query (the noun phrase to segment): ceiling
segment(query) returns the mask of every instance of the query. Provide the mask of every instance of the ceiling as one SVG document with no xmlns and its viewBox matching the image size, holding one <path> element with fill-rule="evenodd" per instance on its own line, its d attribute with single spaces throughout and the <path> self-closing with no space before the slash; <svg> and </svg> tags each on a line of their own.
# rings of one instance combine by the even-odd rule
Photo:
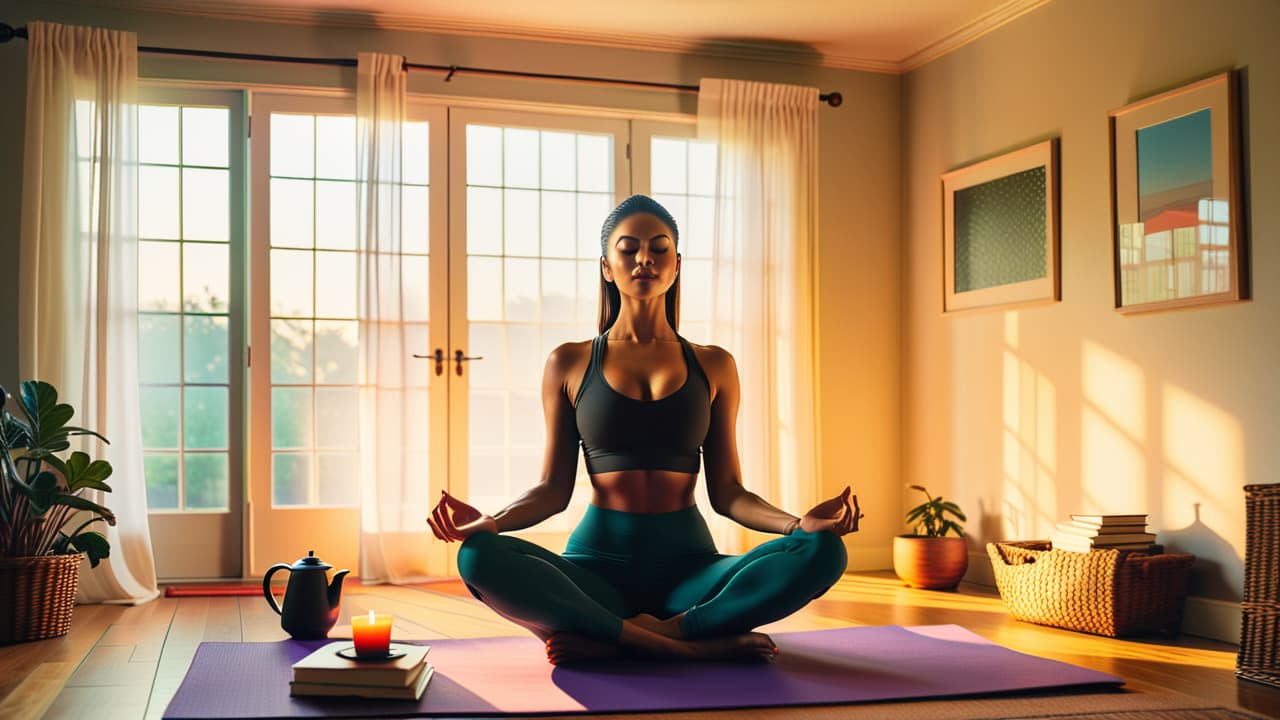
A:
<svg viewBox="0 0 1280 720">
<path fill-rule="evenodd" d="M 880 72 L 905 72 L 960 46 L 1049 0 L 646 0 L 642 2 L 605 2 L 594 0 L 308 0 L 86 0 L 90 4 L 164 12 L 299 23 L 373 27 L 519 38 L 802 62 Z"/>
</svg>

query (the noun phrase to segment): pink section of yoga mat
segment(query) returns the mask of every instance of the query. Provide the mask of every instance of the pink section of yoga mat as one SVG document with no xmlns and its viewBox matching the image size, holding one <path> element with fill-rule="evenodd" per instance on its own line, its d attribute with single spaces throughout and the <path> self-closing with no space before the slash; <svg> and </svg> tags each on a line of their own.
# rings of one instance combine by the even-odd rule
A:
<svg viewBox="0 0 1280 720">
<path fill-rule="evenodd" d="M 908 627 L 890 626 L 849 628 L 773 635 L 781 652 L 775 661 L 762 663 L 680 663 L 645 661 L 615 661 L 588 668 L 555 668 L 547 663 L 542 643 L 532 637 L 436 640 L 428 657 L 437 670 L 421 702 L 289 697 L 290 664 L 324 642 L 234 643 L 201 643 L 184 682 L 163 716 L 168 719 L 487 715 L 546 713 L 656 711 L 849 703 L 1007 693 L 1044 689 L 1123 684 L 1116 676 L 1008 650 L 955 625 Z"/>
</svg>

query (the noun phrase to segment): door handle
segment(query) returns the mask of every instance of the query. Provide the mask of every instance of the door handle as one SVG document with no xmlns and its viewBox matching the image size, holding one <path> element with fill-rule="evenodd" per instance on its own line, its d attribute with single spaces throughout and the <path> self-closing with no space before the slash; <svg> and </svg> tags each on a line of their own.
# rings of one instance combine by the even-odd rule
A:
<svg viewBox="0 0 1280 720">
<path fill-rule="evenodd" d="M 462 363 L 466 361 L 479 360 L 484 360 L 483 356 L 466 356 L 462 350 L 459 349 L 455 351 L 454 358 L 456 365 L 456 374 L 461 377 L 463 370 Z"/>
<path fill-rule="evenodd" d="M 411 355 L 415 358 L 422 359 L 434 359 L 435 363 L 435 375 L 441 375 L 444 371 L 444 351 L 440 348 L 436 348 L 433 354 L 429 355 L 415 354 Z"/>
</svg>

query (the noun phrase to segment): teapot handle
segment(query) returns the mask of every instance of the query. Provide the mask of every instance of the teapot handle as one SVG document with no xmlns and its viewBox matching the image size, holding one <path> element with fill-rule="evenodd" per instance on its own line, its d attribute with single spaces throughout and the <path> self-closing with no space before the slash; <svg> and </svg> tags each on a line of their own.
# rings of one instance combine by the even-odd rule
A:
<svg viewBox="0 0 1280 720">
<path fill-rule="evenodd" d="M 276 601 L 271 591 L 270 581 L 273 574 L 279 570 L 291 570 L 291 565 L 284 563 L 279 563 L 271 567 L 264 576 L 263 581 L 263 593 L 269 605 L 278 615 L 282 614 L 281 608 Z"/>
</svg>

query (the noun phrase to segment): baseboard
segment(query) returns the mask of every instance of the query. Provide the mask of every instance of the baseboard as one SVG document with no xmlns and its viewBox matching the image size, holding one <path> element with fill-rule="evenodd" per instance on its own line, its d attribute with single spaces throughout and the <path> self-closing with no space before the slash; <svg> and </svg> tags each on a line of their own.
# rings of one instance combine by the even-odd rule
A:
<svg viewBox="0 0 1280 720">
<path fill-rule="evenodd" d="M 1241 607 L 1239 603 L 1208 598 L 1189 596 L 1186 601 L 1181 629 L 1183 633 L 1239 645 L 1240 640 L 1241 622 Z"/>
</svg>

